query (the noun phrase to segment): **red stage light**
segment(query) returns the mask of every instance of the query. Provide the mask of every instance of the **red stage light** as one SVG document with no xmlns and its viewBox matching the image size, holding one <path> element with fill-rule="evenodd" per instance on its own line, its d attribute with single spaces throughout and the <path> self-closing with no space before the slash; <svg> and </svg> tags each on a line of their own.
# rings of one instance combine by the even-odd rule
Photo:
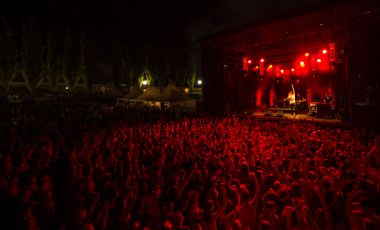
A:
<svg viewBox="0 0 380 230">
<path fill-rule="evenodd" d="M 291 72 L 295 72 L 295 69 L 293 68 L 291 68 Z"/>
<path fill-rule="evenodd" d="M 282 69 L 280 70 L 281 74 L 284 74 L 284 70 Z"/>
<path fill-rule="evenodd" d="M 264 71 L 264 59 L 261 59 L 259 65 L 259 75 L 262 76 L 265 74 Z"/>
<path fill-rule="evenodd" d="M 267 71 L 271 71 L 271 70 L 273 67 L 274 66 L 270 64 L 267 69 Z"/>
<path fill-rule="evenodd" d="M 328 51 L 325 49 L 323 50 L 322 51 L 323 54 L 327 54 Z"/>
<path fill-rule="evenodd" d="M 259 68 L 259 66 L 255 66 L 255 70 L 258 70 Z"/>
<path fill-rule="evenodd" d="M 310 54 L 309 53 L 305 53 L 305 57 L 308 57 Z"/>
<path fill-rule="evenodd" d="M 336 43 L 330 43 L 329 46 L 329 58 L 331 62 L 335 62 L 336 60 L 335 44 Z"/>
<path fill-rule="evenodd" d="M 248 71 L 248 64 L 249 66 L 248 62 L 248 58 L 247 57 L 243 57 L 242 62 L 242 66 L 244 71 Z"/>
<path fill-rule="evenodd" d="M 300 67 L 303 67 L 301 68 L 305 67 L 305 62 L 304 61 L 300 61 L 299 65 L 300 63 Z"/>
<path fill-rule="evenodd" d="M 249 63 L 247 64 L 251 64 L 252 62 L 253 61 L 249 59 L 247 62 Z"/>
<path fill-rule="evenodd" d="M 317 60 L 318 63 L 321 63 L 322 61 L 319 57 Z"/>
</svg>

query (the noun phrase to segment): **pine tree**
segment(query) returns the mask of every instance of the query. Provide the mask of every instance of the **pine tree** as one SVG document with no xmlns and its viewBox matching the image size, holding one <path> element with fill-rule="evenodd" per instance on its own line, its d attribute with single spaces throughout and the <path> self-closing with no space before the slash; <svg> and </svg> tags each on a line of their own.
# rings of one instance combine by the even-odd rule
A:
<svg viewBox="0 0 380 230">
<path fill-rule="evenodd" d="M 82 82 L 85 86 L 87 90 L 89 86 L 88 81 L 88 74 L 87 55 L 87 48 L 88 40 L 87 35 L 83 32 L 81 33 L 80 48 L 80 55 L 79 66 L 77 71 L 75 85 L 76 85 L 80 82 Z"/>
<path fill-rule="evenodd" d="M 21 53 L 22 61 L 22 72 L 24 79 L 25 77 L 26 83 L 28 88 L 33 94 L 36 88 L 41 82 L 43 75 L 43 49 L 40 29 L 34 20 L 30 17 L 28 20 L 23 23 L 22 48 L 22 55 Z"/>
<path fill-rule="evenodd" d="M 4 17 L 0 15 L 0 85 L 7 91 L 10 82 L 15 78 L 16 74 L 16 65 L 17 51 L 13 39 L 12 34 L 10 30 Z"/>
<path fill-rule="evenodd" d="M 57 48 L 57 43 L 54 34 L 51 32 L 49 32 L 47 38 L 47 48 L 46 67 L 46 71 L 45 69 L 47 79 L 48 79 L 50 87 L 52 90 L 56 90 L 59 76 L 60 75 L 59 62 L 59 54 Z"/>
<path fill-rule="evenodd" d="M 63 72 L 62 70 L 63 77 L 67 85 L 72 89 L 75 85 L 77 78 L 77 72 L 79 67 L 80 59 L 80 54 L 78 44 L 72 31 L 68 29 L 67 29 L 65 34 L 64 43 L 63 67 Z"/>
<path fill-rule="evenodd" d="M 134 85 L 134 80 L 133 82 L 134 76 L 134 72 L 130 64 L 123 58 L 122 57 L 120 70 L 121 78 L 121 82 L 127 86 L 129 87 Z"/>
</svg>

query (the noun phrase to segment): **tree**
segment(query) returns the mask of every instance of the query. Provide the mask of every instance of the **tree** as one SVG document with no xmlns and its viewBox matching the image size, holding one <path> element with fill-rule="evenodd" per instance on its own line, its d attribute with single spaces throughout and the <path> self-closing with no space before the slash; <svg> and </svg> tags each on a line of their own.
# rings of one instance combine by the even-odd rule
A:
<svg viewBox="0 0 380 230">
<path fill-rule="evenodd" d="M 79 67 L 80 59 L 80 54 L 78 44 L 72 31 L 68 29 L 67 29 L 65 34 L 64 43 L 63 67 L 63 69 L 62 73 L 66 84 L 72 88 L 75 86 L 77 76 L 77 72 Z"/>
<path fill-rule="evenodd" d="M 38 26 L 34 20 L 30 17 L 26 22 L 25 20 L 23 24 L 22 45 L 22 55 L 21 53 L 22 61 L 22 72 L 24 79 L 25 77 L 26 83 L 28 88 L 33 94 L 35 89 L 41 82 L 43 74 L 43 49 L 41 35 L 40 30 Z"/>
<path fill-rule="evenodd" d="M 185 77 L 185 82 L 188 86 L 193 87 L 195 83 L 196 77 L 196 68 L 195 63 L 194 63 L 190 61 L 188 63 L 184 73 Z"/>
<path fill-rule="evenodd" d="M 123 58 L 122 57 L 120 70 L 121 78 L 121 82 L 129 87 L 134 85 L 134 78 L 135 72 L 129 63 Z"/>
<path fill-rule="evenodd" d="M 80 48 L 80 55 L 79 66 L 77 71 L 75 85 L 77 85 L 82 79 L 82 81 L 86 88 L 88 88 L 89 84 L 88 83 L 88 66 L 87 57 L 88 51 L 87 53 L 88 47 L 88 40 L 87 35 L 83 32 L 81 33 Z"/>
<path fill-rule="evenodd" d="M 12 34 L 10 30 L 4 17 L 0 15 L 0 85 L 7 91 L 10 82 L 15 78 L 16 74 L 16 67 L 17 51 L 15 45 L 13 41 Z"/>
<path fill-rule="evenodd" d="M 152 75 L 148 68 L 146 67 L 144 67 L 143 71 L 141 73 L 138 78 L 138 85 L 141 87 L 143 83 L 144 80 L 146 80 L 149 86 L 150 85 L 151 85 L 153 78 L 152 80 Z"/>
<path fill-rule="evenodd" d="M 121 75 L 122 59 L 122 55 L 121 53 L 122 49 L 121 45 L 117 43 L 113 43 L 112 50 L 111 60 L 112 64 L 112 70 L 113 75 L 112 76 L 112 80 L 115 85 L 115 86 L 119 88 L 121 85 L 121 81 L 122 77 Z"/>
<path fill-rule="evenodd" d="M 54 34 L 51 32 L 49 32 L 47 38 L 47 48 L 46 67 L 46 71 L 45 69 L 46 76 L 49 82 L 49 84 L 52 90 L 56 90 L 58 81 L 60 75 L 59 60 L 59 54 L 57 48 L 57 43 Z"/>
</svg>

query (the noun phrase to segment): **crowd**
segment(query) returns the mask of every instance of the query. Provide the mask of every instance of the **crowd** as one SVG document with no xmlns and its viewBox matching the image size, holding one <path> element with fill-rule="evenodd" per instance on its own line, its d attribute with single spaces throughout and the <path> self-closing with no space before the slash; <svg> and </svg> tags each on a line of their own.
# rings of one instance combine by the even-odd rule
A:
<svg viewBox="0 0 380 230">
<path fill-rule="evenodd" d="M 380 178 L 378 172 L 380 164 L 380 136 L 368 130 L 318 126 L 313 123 L 300 121 L 282 122 L 260 122 L 248 117 L 229 116 L 225 117 L 202 117 L 172 121 L 157 118 L 160 113 L 141 107 L 137 109 L 88 104 L 63 107 L 48 107 L 41 110 L 28 109 L 26 114 L 21 108 L 15 111 L 21 117 L 0 130 L 0 229 L 208 229 L 366 229 L 378 229 L 380 225 Z M 146 119 L 146 113 L 151 120 Z"/>
</svg>

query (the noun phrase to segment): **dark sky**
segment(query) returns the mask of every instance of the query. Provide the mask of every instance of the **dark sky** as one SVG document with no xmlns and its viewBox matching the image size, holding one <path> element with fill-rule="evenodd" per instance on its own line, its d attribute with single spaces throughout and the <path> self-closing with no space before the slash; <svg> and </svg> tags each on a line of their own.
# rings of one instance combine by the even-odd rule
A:
<svg viewBox="0 0 380 230">
<path fill-rule="evenodd" d="M 90 35 L 96 39 L 105 40 L 164 40 L 169 41 L 183 38 L 194 40 L 200 36 L 224 28 L 246 23 L 253 20 L 273 14 L 324 0 L 207 0 L 108 0 L 95 1 L 85 0 L 51 0 L 41 5 L 33 1 L 8 0 L 8 3 L 3 3 L 0 9 L 15 29 L 19 29 L 22 19 L 31 15 L 38 21 L 45 31 L 70 27 L 74 29 L 88 31 Z"/>
</svg>

